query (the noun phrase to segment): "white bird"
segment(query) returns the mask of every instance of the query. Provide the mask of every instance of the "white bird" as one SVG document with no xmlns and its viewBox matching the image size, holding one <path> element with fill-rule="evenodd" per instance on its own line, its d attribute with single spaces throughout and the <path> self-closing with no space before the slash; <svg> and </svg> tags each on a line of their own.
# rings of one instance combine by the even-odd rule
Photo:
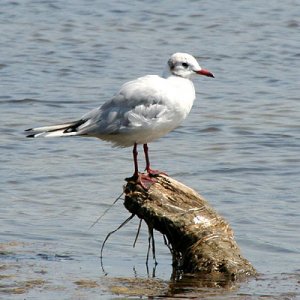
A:
<svg viewBox="0 0 300 300">
<path fill-rule="evenodd" d="M 190 79 L 192 75 L 196 74 L 214 77 L 212 73 L 207 70 L 200 67 L 196 59 L 192 56 L 186 53 L 175 53 L 169 59 L 165 70 L 162 76 L 154 75 L 147 75 L 128 82 L 123 85 L 117 94 L 110 100 L 106 102 L 100 107 L 89 112 L 76 121 L 56 125 L 26 129 L 31 133 L 26 137 L 47 137 L 70 136 L 87 136 L 96 137 L 103 140 L 111 142 L 115 147 L 128 147 L 133 146 L 134 173 L 132 179 L 137 180 L 146 190 L 155 180 L 152 178 L 160 172 L 151 169 L 148 151 L 148 143 L 163 136 L 174 129 L 179 126 L 189 113 L 195 99 L 195 91 L 193 83 Z M 137 149 L 137 144 L 143 144 L 146 164 L 146 174 L 138 172 Z"/>
</svg>

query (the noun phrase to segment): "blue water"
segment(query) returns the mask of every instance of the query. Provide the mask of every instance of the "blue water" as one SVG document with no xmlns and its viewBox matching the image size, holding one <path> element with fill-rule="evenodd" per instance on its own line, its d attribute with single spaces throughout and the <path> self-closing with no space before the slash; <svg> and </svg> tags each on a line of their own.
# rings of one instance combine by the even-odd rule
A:
<svg viewBox="0 0 300 300">
<path fill-rule="evenodd" d="M 123 284 L 115 278 L 132 278 L 138 281 L 144 278 L 170 285 L 171 257 L 159 233 L 156 234 L 156 251 L 158 262 L 153 279 L 151 261 L 149 275 L 145 266 L 148 243 L 146 226 L 142 227 L 141 236 L 135 248 L 132 247 L 139 221 L 133 220 L 109 239 L 104 250 L 104 266 L 108 276 L 102 271 L 99 259 L 101 244 L 108 233 L 118 227 L 129 215 L 120 201 L 93 227 L 88 229 L 121 193 L 125 178 L 133 173 L 131 149 L 112 149 L 109 144 L 95 139 L 72 138 L 68 139 L 25 139 L 22 132 L 26 128 L 75 119 L 110 98 L 124 82 L 146 74 L 160 74 L 170 54 L 180 51 L 190 53 L 197 57 L 201 66 L 213 72 L 216 78 L 194 78 L 197 98 L 191 113 L 182 126 L 165 137 L 149 145 L 153 168 L 164 170 L 171 176 L 200 192 L 231 225 L 243 254 L 258 270 L 260 277 L 246 282 L 227 290 L 201 289 L 192 283 L 178 292 L 176 297 L 201 297 L 207 299 L 300 299 L 300 197 L 300 157 L 300 121 L 299 71 L 300 67 L 299 2 L 293 0 L 283 1 L 133 1 L 49 1 L 2 1 L 0 13 L 0 109 L 1 115 L 0 142 L 0 194 L 1 198 L 0 221 L 1 232 L 0 257 L 1 274 L 0 295 L 7 299 L 109 299 L 118 297 L 110 286 Z M 92 281 L 96 285 L 85 287 L 77 283 L 81 280 Z M 40 284 L 29 287 L 31 280 L 41 280 Z"/>
</svg>

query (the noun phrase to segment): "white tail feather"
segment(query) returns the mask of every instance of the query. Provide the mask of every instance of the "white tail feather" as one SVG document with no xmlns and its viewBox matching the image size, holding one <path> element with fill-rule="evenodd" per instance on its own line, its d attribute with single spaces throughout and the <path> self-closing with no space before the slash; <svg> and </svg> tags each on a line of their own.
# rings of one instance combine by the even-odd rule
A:
<svg viewBox="0 0 300 300">
<path fill-rule="evenodd" d="M 34 137 L 54 137 L 69 136 L 73 136 L 79 134 L 76 132 L 65 133 L 64 130 L 56 130 L 58 131 L 48 132 L 43 132 L 34 134 L 33 138 Z"/>
<path fill-rule="evenodd" d="M 50 137 L 69 136 L 73 136 L 79 134 L 75 131 L 73 131 L 67 132 L 67 130 L 78 123 L 78 121 L 75 121 L 75 122 L 53 125 L 27 129 L 26 132 L 30 133 L 26 136 L 29 137 Z"/>
<path fill-rule="evenodd" d="M 33 128 L 27 130 L 25 131 L 36 132 L 45 132 L 52 131 L 56 130 L 65 129 L 75 124 L 77 122 L 73 122 L 71 123 L 67 123 L 54 125 L 41 127 Z"/>
</svg>

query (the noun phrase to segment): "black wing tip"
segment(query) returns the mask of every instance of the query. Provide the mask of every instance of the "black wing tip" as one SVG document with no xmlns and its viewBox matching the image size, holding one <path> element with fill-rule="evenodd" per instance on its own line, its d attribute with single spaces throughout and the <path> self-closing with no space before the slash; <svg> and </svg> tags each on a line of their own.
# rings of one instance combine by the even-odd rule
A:
<svg viewBox="0 0 300 300">
<path fill-rule="evenodd" d="M 28 138 L 34 138 L 35 136 L 35 134 L 29 134 L 25 136 Z M 29 132 L 33 131 L 33 128 L 29 128 L 29 129 L 24 130 L 24 132 Z"/>
<path fill-rule="evenodd" d="M 66 133 L 77 132 L 78 127 L 85 123 L 88 120 L 82 119 L 79 120 L 75 122 L 64 130 L 63 133 Z"/>
</svg>

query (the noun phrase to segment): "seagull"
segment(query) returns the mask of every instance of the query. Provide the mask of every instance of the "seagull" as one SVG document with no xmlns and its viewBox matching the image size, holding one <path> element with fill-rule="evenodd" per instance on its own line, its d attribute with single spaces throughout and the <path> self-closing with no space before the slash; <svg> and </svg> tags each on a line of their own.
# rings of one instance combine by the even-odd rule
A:
<svg viewBox="0 0 300 300">
<path fill-rule="evenodd" d="M 151 169 L 148 151 L 148 143 L 165 135 L 180 125 L 189 113 L 196 97 L 193 83 L 190 79 L 194 74 L 203 75 L 209 77 L 215 76 L 209 71 L 200 67 L 197 61 L 192 55 L 185 53 L 174 53 L 169 59 L 162 76 L 154 75 L 147 75 L 128 82 L 122 85 L 119 91 L 108 101 L 101 106 L 92 110 L 75 121 L 48 126 L 26 129 L 27 137 L 31 138 L 40 137 L 59 137 L 78 136 L 95 137 L 112 143 L 113 147 L 133 147 L 134 174 L 130 179 L 134 180 L 140 184 L 143 188 L 148 189 L 156 181 L 154 177 L 163 173 L 159 171 Z M 138 154 L 137 145 L 143 145 L 146 167 L 145 169 L 146 173 L 140 173 L 138 167 Z"/>
</svg>

